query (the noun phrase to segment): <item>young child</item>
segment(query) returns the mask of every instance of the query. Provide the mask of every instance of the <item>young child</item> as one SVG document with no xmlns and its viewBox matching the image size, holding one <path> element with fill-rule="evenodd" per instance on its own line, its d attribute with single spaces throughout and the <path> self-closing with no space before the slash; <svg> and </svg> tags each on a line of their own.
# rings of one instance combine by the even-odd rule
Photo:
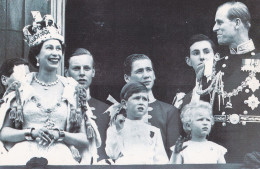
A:
<svg viewBox="0 0 260 169">
<path fill-rule="evenodd" d="M 111 120 L 112 118 L 111 124 L 107 131 L 106 149 L 105 149 L 107 154 L 111 159 L 115 160 L 115 164 L 125 165 L 134 164 L 167 164 L 169 160 L 168 159 L 162 140 L 161 134 L 159 129 L 153 126 L 147 124 L 142 120 L 143 116 L 147 113 L 148 103 L 148 91 L 145 85 L 139 82 L 128 82 L 122 89 L 120 94 L 121 104 L 121 110 L 117 113 L 110 112 L 112 115 Z"/>
<path fill-rule="evenodd" d="M 214 123 L 212 112 L 212 108 L 210 104 L 206 102 L 202 101 L 192 102 L 184 107 L 181 114 L 181 120 L 183 124 L 183 129 L 191 138 L 190 140 L 183 142 L 183 145 L 181 145 L 181 142 L 176 141 L 176 145 L 171 148 L 173 152 L 169 163 L 176 164 L 201 164 L 212 163 L 210 164 L 217 163 L 226 163 L 224 156 L 227 151 L 225 148 L 213 142 L 207 140 L 206 137 L 210 134 L 211 128 Z"/>
</svg>

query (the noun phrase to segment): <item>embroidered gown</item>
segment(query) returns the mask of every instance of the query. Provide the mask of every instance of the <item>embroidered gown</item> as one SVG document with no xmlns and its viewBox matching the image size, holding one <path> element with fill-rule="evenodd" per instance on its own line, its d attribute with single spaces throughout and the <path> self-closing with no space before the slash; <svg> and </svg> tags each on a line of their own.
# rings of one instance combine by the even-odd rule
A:
<svg viewBox="0 0 260 169">
<path fill-rule="evenodd" d="M 68 103 L 73 101 L 73 86 L 69 86 L 67 79 L 59 76 L 60 81 L 65 85 L 63 92 L 59 100 L 50 107 L 46 107 L 42 104 L 41 99 L 46 99 L 37 94 L 32 86 L 28 86 L 21 89 L 21 97 L 23 101 L 23 111 L 24 121 L 22 127 L 23 129 L 30 128 L 34 128 L 49 127 L 61 129 L 66 130 L 68 129 L 68 123 L 70 112 L 70 107 Z M 47 159 L 49 165 L 74 165 L 78 164 L 73 158 L 70 150 L 67 145 L 62 142 L 55 142 L 50 146 L 46 146 L 40 145 L 34 140 L 32 141 L 24 141 L 17 143 L 10 149 L 8 153 L 4 158 L 0 160 L 0 165 L 24 165 L 33 157 L 43 157 Z M 0 108 L 3 110 L 4 106 Z M 33 75 L 29 80 L 30 79 L 32 80 Z"/>
</svg>

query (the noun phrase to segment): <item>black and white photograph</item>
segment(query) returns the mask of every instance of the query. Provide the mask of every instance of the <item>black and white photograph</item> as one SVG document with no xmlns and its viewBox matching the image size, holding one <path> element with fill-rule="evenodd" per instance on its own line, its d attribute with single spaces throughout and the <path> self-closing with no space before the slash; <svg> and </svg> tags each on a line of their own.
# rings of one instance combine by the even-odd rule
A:
<svg viewBox="0 0 260 169">
<path fill-rule="evenodd" d="M 0 169 L 32 168 L 53 169 L 79 169 L 84 168 L 99 169 L 260 169 L 260 4 L 260 0 L 105 0 L 0 0 L 0 165 Z"/>
</svg>

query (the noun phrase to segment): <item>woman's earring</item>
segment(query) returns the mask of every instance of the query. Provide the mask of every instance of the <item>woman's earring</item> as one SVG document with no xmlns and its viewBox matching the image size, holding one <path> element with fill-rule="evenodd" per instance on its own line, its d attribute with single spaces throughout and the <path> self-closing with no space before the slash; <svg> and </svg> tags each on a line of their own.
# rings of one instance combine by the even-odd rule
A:
<svg viewBox="0 0 260 169">
<path fill-rule="evenodd" d="M 36 66 L 39 67 L 39 59 L 37 57 L 36 61 L 37 60 Z"/>
</svg>

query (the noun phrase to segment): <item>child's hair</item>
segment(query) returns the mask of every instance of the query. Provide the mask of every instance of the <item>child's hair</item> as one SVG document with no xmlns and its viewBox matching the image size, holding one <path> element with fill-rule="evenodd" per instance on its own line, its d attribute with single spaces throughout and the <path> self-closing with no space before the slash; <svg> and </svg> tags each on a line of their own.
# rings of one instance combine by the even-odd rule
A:
<svg viewBox="0 0 260 169">
<path fill-rule="evenodd" d="M 184 131 L 188 134 L 190 134 L 190 130 L 186 127 L 189 126 L 193 120 L 194 116 L 196 112 L 196 111 L 193 110 L 199 109 L 203 109 L 207 110 L 210 115 L 211 121 L 211 125 L 215 124 L 214 123 L 214 120 L 212 112 L 212 107 L 208 102 L 202 101 L 198 101 L 196 102 L 192 102 L 188 104 L 185 106 L 184 107 L 181 112 L 181 115 L 180 115 L 183 126 Z"/>
<path fill-rule="evenodd" d="M 130 82 L 126 84 L 125 84 L 121 91 L 120 96 L 120 100 L 124 99 L 125 100 L 129 100 L 127 99 L 133 95 L 133 94 L 143 92 L 148 92 L 148 90 L 144 84 L 140 82 Z"/>
<path fill-rule="evenodd" d="M 148 92 L 148 90 L 144 84 L 140 82 L 128 82 L 130 83 L 126 83 L 122 89 L 120 95 L 120 100 L 125 99 L 123 100 L 128 100 L 133 94 L 143 92 Z M 126 118 L 127 114 L 126 116 L 126 110 L 122 108 L 118 114 L 123 114 Z"/>
</svg>

